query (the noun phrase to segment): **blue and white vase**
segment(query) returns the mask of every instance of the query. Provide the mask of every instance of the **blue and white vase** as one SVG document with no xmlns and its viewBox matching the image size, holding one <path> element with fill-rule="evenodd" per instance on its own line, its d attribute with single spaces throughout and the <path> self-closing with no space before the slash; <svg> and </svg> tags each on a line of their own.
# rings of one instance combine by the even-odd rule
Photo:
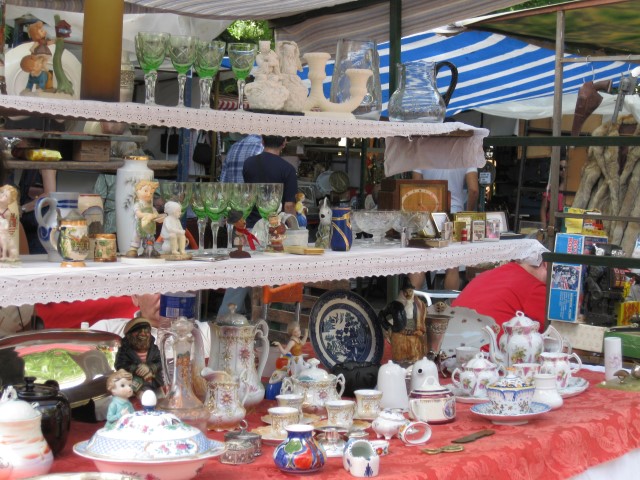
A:
<svg viewBox="0 0 640 480">
<path fill-rule="evenodd" d="M 335 207 L 332 209 L 331 226 L 331 234 L 330 245 L 332 250 L 337 251 L 349 251 L 353 242 L 353 238 L 350 214 L 351 216 L 351 209 L 347 207 Z"/>
<path fill-rule="evenodd" d="M 275 464 L 280 470 L 286 473 L 302 474 L 316 472 L 323 468 L 327 457 L 325 450 L 313 437 L 313 431 L 314 427 L 310 425 L 294 424 L 284 427 L 287 431 L 287 439 L 274 450 L 273 456 Z"/>
</svg>

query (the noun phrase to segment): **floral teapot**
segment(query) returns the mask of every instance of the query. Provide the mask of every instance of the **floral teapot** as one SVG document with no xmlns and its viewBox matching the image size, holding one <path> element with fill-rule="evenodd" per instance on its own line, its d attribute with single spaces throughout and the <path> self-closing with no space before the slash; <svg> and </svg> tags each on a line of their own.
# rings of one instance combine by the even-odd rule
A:
<svg viewBox="0 0 640 480">
<path fill-rule="evenodd" d="M 308 360 L 309 368 L 305 369 L 296 377 L 287 377 L 283 379 L 281 393 L 294 393 L 304 395 L 303 408 L 309 410 L 313 410 L 319 407 L 324 407 L 325 403 L 330 400 L 339 400 L 344 392 L 345 386 L 345 378 L 343 374 L 333 375 L 317 367 L 320 363 L 318 359 L 312 358 Z"/>
<path fill-rule="evenodd" d="M 41 428 L 41 412 L 25 401 L 19 400 L 16 390 L 10 385 L 3 393 L 0 399 L 0 480 L 28 478 L 48 474 L 53 462 L 53 454 L 43 435 Z"/>
<path fill-rule="evenodd" d="M 539 333 L 540 322 L 529 319 L 522 311 L 517 311 L 515 317 L 503 324 L 504 332 L 498 344 L 496 334 L 490 326 L 485 326 L 485 330 L 490 336 L 490 358 L 495 363 L 510 367 L 517 363 L 537 363 L 540 355 L 544 349 L 544 337 L 556 338 L 558 345 L 563 345 L 563 340 L 559 332 L 551 326 L 543 333 Z"/>
<path fill-rule="evenodd" d="M 452 383 L 463 392 L 466 396 L 480 398 L 487 398 L 487 393 L 486 389 L 487 385 L 492 384 L 499 380 L 500 376 L 504 376 L 506 373 L 505 369 L 502 365 L 498 366 L 485 358 L 483 353 L 479 353 L 463 365 L 462 369 L 456 367 L 451 375 Z"/>
</svg>

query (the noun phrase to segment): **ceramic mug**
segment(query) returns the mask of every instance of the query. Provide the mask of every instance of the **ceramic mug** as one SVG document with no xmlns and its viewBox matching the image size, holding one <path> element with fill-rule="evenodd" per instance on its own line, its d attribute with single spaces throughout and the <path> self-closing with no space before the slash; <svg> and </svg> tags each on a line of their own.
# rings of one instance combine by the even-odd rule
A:
<svg viewBox="0 0 640 480">
<path fill-rule="evenodd" d="M 37 234 L 40 241 L 47 252 L 48 256 L 48 261 L 59 262 L 63 259 L 54 246 L 50 238 L 52 230 L 58 227 L 58 218 L 66 218 L 71 211 L 77 209 L 79 194 L 78 192 L 51 192 L 47 194 L 39 197 L 36 203 L 34 211 L 36 220 L 38 224 Z M 42 211 L 48 206 L 46 213 Z M 58 210 L 60 215 L 58 217 Z"/>
<path fill-rule="evenodd" d="M 282 436 L 286 436 L 287 432 L 285 427 L 298 423 L 299 419 L 299 410 L 293 407 L 274 407 L 267 409 L 271 419 L 271 429 L 274 435 Z"/>
<path fill-rule="evenodd" d="M 367 389 L 361 389 L 354 391 L 357 405 L 356 414 L 359 418 L 366 419 L 372 419 L 376 417 L 380 410 L 380 405 L 382 398 L 383 392 L 379 390 Z"/>
<path fill-rule="evenodd" d="M 560 352 L 544 352 L 540 354 L 541 367 L 539 373 L 548 373 L 556 375 L 556 381 L 558 389 L 563 389 L 568 386 L 571 376 L 577 373 L 582 367 L 582 362 L 576 353 L 569 354 Z M 573 365 L 573 369 L 571 360 L 574 360 Z"/>
<path fill-rule="evenodd" d="M 537 363 L 517 363 L 513 365 L 515 370 L 515 374 L 522 379 L 525 383 L 530 385 L 533 384 L 533 380 L 535 375 L 539 373 L 541 365 Z"/>
<path fill-rule="evenodd" d="M 327 413 L 327 425 L 349 428 L 353 425 L 353 420 L 356 410 L 356 402 L 352 400 L 331 400 L 324 403 Z"/>
</svg>

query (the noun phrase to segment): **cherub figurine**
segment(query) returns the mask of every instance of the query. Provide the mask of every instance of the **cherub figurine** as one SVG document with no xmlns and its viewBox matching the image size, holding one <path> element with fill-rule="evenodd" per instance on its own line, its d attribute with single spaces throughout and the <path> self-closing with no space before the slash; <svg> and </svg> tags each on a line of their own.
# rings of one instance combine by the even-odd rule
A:
<svg viewBox="0 0 640 480">
<path fill-rule="evenodd" d="M 50 85 L 52 84 L 49 72 L 47 69 L 47 57 L 43 55 L 37 55 L 31 54 L 22 58 L 20 64 L 21 69 L 29 74 L 27 84 L 24 91 L 31 92 L 34 86 L 38 89 L 43 91 L 47 90 L 51 90 Z"/>
<path fill-rule="evenodd" d="M 300 227 L 307 227 L 307 219 L 306 217 L 308 209 L 304 204 L 304 201 L 306 197 L 303 192 L 298 192 L 295 196 L 296 203 L 295 204 L 296 216 Z"/>
<path fill-rule="evenodd" d="M 268 221 L 269 243 L 267 249 L 276 252 L 280 252 L 284 251 L 283 243 L 286 236 L 286 232 L 287 228 L 282 222 L 279 215 L 276 213 L 269 214 Z"/>
<path fill-rule="evenodd" d="M 319 248 L 329 248 L 330 243 L 331 227 L 331 217 L 332 213 L 330 208 L 327 203 L 327 198 L 324 198 L 323 203 L 320 207 L 319 212 L 319 224 L 316 236 L 315 246 Z"/>
<path fill-rule="evenodd" d="M 125 326 L 123 339 L 116 355 L 114 365 L 116 369 L 124 369 L 133 375 L 132 381 L 133 391 L 136 395 L 140 395 L 146 390 L 150 389 L 158 393 L 163 384 L 162 375 L 162 365 L 160 351 L 151 332 L 150 321 L 140 316 L 129 321 Z"/>
<path fill-rule="evenodd" d="M 10 185 L 5 185 L 0 188 L 0 261 L 5 262 L 16 262 L 19 258 L 19 231 L 18 226 L 19 218 L 18 195 L 18 190 L 14 187 Z"/>
<path fill-rule="evenodd" d="M 112 398 L 107 411 L 105 428 L 109 429 L 114 427 L 116 422 L 123 416 L 130 413 L 134 413 L 134 408 L 129 398 L 133 396 L 132 381 L 133 377 L 131 373 L 123 369 L 119 369 L 108 377 L 107 382 L 107 389 L 112 393 Z"/>
<path fill-rule="evenodd" d="M 133 206 L 136 227 L 129 251 L 126 253 L 126 257 L 138 258 L 138 250 L 142 245 L 144 248 L 143 256 L 148 257 L 158 257 L 159 254 L 154 247 L 156 227 L 156 223 L 162 223 L 167 215 L 159 214 L 153 205 L 153 194 L 160 184 L 156 181 L 142 180 L 136 184 L 135 191 L 136 200 Z"/>
<path fill-rule="evenodd" d="M 251 256 L 249 252 L 243 251 L 243 247 L 248 245 L 252 251 L 256 249 L 256 243 L 259 243 L 257 239 L 246 227 L 246 222 L 241 211 L 231 210 L 228 215 L 227 222 L 233 225 L 232 244 L 237 249 L 230 252 L 229 255 L 232 258 L 250 258 Z"/>
<path fill-rule="evenodd" d="M 270 41 L 259 41 L 259 52 L 256 57 L 256 63 L 257 67 L 255 75 L 255 81 L 261 82 L 270 80 L 273 76 L 277 79 L 280 74 L 280 60 L 276 52 L 271 49 L 270 45 Z"/>
<path fill-rule="evenodd" d="M 292 356 L 289 362 L 289 368 L 291 376 L 297 376 L 298 373 L 307 367 L 303 359 L 302 353 L 302 349 L 307 340 L 308 334 L 308 330 L 305 328 L 303 336 L 299 322 L 292 322 L 288 325 L 287 332 L 289 336 L 289 340 L 285 348 L 281 343 L 276 341 L 271 344 L 277 346 L 280 352 L 283 356 L 288 355 Z"/>
<path fill-rule="evenodd" d="M 185 252 L 186 244 L 186 239 L 185 230 L 180 222 L 181 210 L 181 206 L 178 202 L 172 201 L 165 202 L 164 210 L 167 217 L 164 219 L 161 231 L 161 236 L 163 237 L 162 252 L 171 255 L 173 259 L 187 259 L 192 257 Z"/>
</svg>

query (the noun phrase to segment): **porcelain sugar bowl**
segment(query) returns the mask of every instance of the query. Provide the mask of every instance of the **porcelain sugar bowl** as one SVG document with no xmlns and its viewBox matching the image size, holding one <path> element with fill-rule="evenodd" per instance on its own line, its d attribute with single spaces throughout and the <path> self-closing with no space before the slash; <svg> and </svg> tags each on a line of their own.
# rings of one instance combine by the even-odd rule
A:
<svg viewBox="0 0 640 480">
<path fill-rule="evenodd" d="M 295 393 L 304 395 L 303 409 L 307 411 L 312 411 L 319 408 L 324 408 L 325 403 L 330 400 L 339 400 L 344 392 L 345 384 L 345 379 L 343 374 L 333 375 L 317 367 L 320 363 L 318 359 L 311 358 L 308 362 L 310 367 L 302 371 L 297 378 L 288 377 L 284 379 L 281 391 L 283 393 Z"/>
<path fill-rule="evenodd" d="M 530 405 L 536 388 L 515 375 L 512 369 L 508 369 L 507 375 L 503 378 L 487 387 L 487 394 L 492 406 L 492 413 L 503 415 L 518 415 L 525 414 L 530 412 Z"/>
<path fill-rule="evenodd" d="M 387 440 L 389 440 L 395 436 L 397 436 L 402 427 L 410 422 L 405 417 L 401 409 L 387 408 L 389 409 L 384 409 L 379 413 L 377 418 L 373 421 L 371 426 L 378 438 L 383 437 Z"/>
<path fill-rule="evenodd" d="M 455 368 L 451 375 L 452 383 L 456 387 L 466 396 L 480 398 L 486 398 L 487 394 L 487 385 L 497 382 L 505 374 L 505 370 L 502 365 L 498 366 L 484 357 L 482 353 L 479 353 L 460 368 Z"/>
<path fill-rule="evenodd" d="M 116 473 L 127 472 L 127 475 L 140 478 L 152 478 L 160 480 L 189 480 L 195 477 L 209 459 L 222 454 L 225 450 L 224 443 L 209 439 L 198 429 L 183 422 L 173 414 L 152 410 L 136 412 L 122 416 L 112 428 L 102 428 L 95 433 L 90 440 L 77 443 L 73 449 L 77 455 L 93 460 L 99 472 Z"/>
<path fill-rule="evenodd" d="M 0 400 L 0 480 L 29 478 L 38 475 L 43 475 L 48 473 L 53 462 L 53 455 L 51 450 L 43 436 L 41 428 L 41 420 L 42 414 L 30 404 L 19 399 L 16 390 L 10 386 L 5 389 Z"/>
</svg>

